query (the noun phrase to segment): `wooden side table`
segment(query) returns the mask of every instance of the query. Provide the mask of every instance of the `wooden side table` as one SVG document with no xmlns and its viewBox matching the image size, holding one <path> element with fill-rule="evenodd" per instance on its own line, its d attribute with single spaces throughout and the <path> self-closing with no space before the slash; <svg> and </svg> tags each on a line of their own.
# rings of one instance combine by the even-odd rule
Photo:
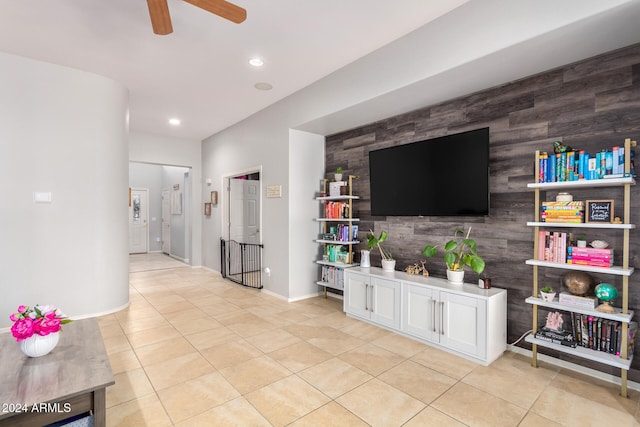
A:
<svg viewBox="0 0 640 427">
<path fill-rule="evenodd" d="M 48 355 L 37 358 L 31 358 L 24 355 L 10 333 L 0 334 L 0 416 L 0 426 L 41 426 L 60 421 L 91 411 L 93 414 L 95 427 L 104 427 L 106 423 L 106 387 L 115 384 L 113 375 L 97 320 L 93 318 L 74 321 L 64 326 L 57 347 Z"/>
</svg>

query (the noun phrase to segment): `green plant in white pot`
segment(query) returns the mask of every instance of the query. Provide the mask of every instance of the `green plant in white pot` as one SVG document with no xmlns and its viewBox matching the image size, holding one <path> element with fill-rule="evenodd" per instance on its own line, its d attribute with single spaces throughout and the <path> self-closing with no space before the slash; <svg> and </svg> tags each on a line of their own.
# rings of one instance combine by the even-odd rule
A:
<svg viewBox="0 0 640 427">
<path fill-rule="evenodd" d="M 340 165 L 336 168 L 336 172 L 334 174 L 334 178 L 336 182 L 341 181 L 342 181 L 343 169 Z"/>
<path fill-rule="evenodd" d="M 485 261 L 477 253 L 477 246 L 475 240 L 470 239 L 471 226 L 467 231 L 466 235 L 463 229 L 457 227 L 454 232 L 454 238 L 448 241 L 444 246 L 444 254 L 443 258 L 447 267 L 447 277 L 450 282 L 456 284 L 462 284 L 464 279 L 464 268 L 469 267 L 474 271 L 479 274 L 483 273 L 485 266 Z M 423 250 L 423 255 L 428 258 L 435 256 L 438 251 L 437 246 L 431 245 L 427 245 Z"/>
<path fill-rule="evenodd" d="M 377 238 L 371 229 L 369 233 L 367 233 L 367 247 L 371 250 L 376 247 L 377 247 L 380 253 L 382 260 L 382 269 L 385 271 L 394 271 L 396 262 L 393 258 L 390 252 L 382 246 L 382 243 L 387 240 L 388 236 L 387 232 L 383 230 Z"/>
</svg>

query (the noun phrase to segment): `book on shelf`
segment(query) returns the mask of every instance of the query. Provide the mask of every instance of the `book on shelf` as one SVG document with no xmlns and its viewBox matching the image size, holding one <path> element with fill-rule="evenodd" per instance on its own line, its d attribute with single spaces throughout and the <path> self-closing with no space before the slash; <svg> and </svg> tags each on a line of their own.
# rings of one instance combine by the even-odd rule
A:
<svg viewBox="0 0 640 427">
<path fill-rule="evenodd" d="M 571 320 L 572 330 L 576 338 L 575 340 L 578 346 L 620 356 L 621 355 L 622 327 L 622 322 L 598 317 L 591 315 L 571 312 Z M 637 322 L 630 322 L 628 326 L 628 341 L 627 354 L 629 358 L 633 353 L 633 345 L 638 326 Z"/>
<path fill-rule="evenodd" d="M 537 259 L 543 261 L 555 262 L 560 263 L 565 263 L 567 259 L 566 254 L 567 242 L 568 236 L 566 232 L 554 232 L 543 230 L 538 232 L 538 248 Z"/>
<path fill-rule="evenodd" d="M 559 293 L 559 303 L 575 307 L 583 308 L 588 309 L 595 309 L 597 305 L 597 300 L 595 297 L 579 296 L 564 292 Z"/>
<path fill-rule="evenodd" d="M 321 282 L 342 288 L 344 285 L 344 269 L 332 266 L 323 265 L 321 271 Z"/>
<path fill-rule="evenodd" d="M 541 152 L 538 157 L 539 163 L 539 171 L 538 182 L 543 183 L 603 179 L 610 177 L 620 177 L 635 176 L 634 160 L 636 151 L 632 149 L 626 154 L 624 146 L 614 146 L 593 154 L 583 150 L 577 149 L 561 153 L 553 153 Z M 631 172 L 626 174 L 624 168 L 626 156 L 630 156 Z"/>
<path fill-rule="evenodd" d="M 608 268 L 613 266 L 614 262 L 614 250 L 606 248 L 605 249 L 593 248 L 588 247 L 584 248 L 569 246 L 567 249 L 567 264 L 592 266 Z"/>
<path fill-rule="evenodd" d="M 329 219 L 349 219 L 349 204 L 345 202 L 333 201 L 325 201 L 324 206 L 324 218 Z"/>
<path fill-rule="evenodd" d="M 575 348 L 577 344 L 573 337 L 571 333 L 567 331 L 554 331 L 543 328 L 535 332 L 535 337 L 538 339 L 556 344 L 564 345 Z"/>
</svg>

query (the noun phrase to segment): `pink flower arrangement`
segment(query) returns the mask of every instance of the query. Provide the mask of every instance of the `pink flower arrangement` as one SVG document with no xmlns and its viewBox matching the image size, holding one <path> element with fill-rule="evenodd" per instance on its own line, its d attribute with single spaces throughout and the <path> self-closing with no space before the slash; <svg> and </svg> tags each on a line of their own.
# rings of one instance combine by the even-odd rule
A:
<svg viewBox="0 0 640 427">
<path fill-rule="evenodd" d="M 13 324 L 11 328 L 12 335 L 15 337 L 17 342 L 22 341 L 36 334 L 44 336 L 61 331 L 62 325 L 71 322 L 62 311 L 50 305 L 36 305 L 32 307 L 20 305 L 17 313 L 13 313 L 9 317 Z"/>
</svg>

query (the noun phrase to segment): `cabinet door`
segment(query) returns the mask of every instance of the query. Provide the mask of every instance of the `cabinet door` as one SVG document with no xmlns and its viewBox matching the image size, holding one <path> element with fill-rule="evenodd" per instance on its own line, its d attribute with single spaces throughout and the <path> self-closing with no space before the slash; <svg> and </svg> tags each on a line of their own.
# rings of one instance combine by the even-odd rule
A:
<svg viewBox="0 0 640 427">
<path fill-rule="evenodd" d="M 438 291 L 422 286 L 411 285 L 404 283 L 403 290 L 402 331 L 408 334 L 431 341 L 439 342 L 439 330 L 438 303 L 437 299 L 438 295 Z"/>
<path fill-rule="evenodd" d="M 400 329 L 400 312 L 401 286 L 400 282 L 377 278 L 373 278 L 372 282 L 373 286 L 369 290 L 372 291 L 371 320 L 382 325 L 395 329 Z"/>
<path fill-rule="evenodd" d="M 369 276 L 351 273 L 348 273 L 344 288 L 344 311 L 347 313 L 368 319 L 370 316 L 370 306 L 369 287 L 370 280 Z"/>
<path fill-rule="evenodd" d="M 446 292 L 440 292 L 441 325 L 440 336 L 440 340 L 441 344 L 455 350 L 479 357 L 484 357 L 486 352 L 486 301 L 484 300 Z"/>
</svg>

